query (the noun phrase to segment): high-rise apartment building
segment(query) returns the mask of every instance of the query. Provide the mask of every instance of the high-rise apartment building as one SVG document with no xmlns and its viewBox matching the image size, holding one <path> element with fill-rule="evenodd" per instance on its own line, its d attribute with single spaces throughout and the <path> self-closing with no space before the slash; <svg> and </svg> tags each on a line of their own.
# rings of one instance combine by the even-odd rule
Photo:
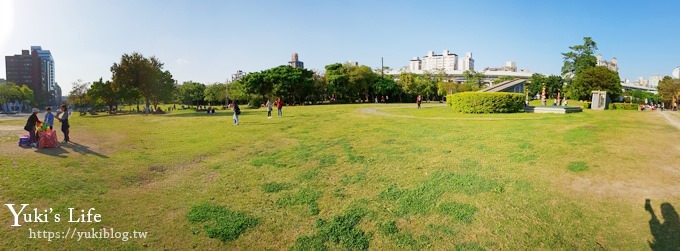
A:
<svg viewBox="0 0 680 251">
<path fill-rule="evenodd" d="M 31 46 L 31 50 L 22 50 L 21 54 L 5 57 L 6 65 L 6 76 L 8 82 L 13 82 L 17 84 L 26 85 L 33 90 L 36 103 L 41 106 L 46 105 L 51 105 L 55 106 L 61 103 L 61 89 L 55 79 L 55 68 L 53 58 L 49 50 L 44 50 L 39 46 Z"/>
<path fill-rule="evenodd" d="M 464 71 L 474 71 L 474 59 L 472 58 L 472 54 L 471 52 L 467 52 L 463 58 L 461 59 L 460 68 L 459 70 Z"/>
<path fill-rule="evenodd" d="M 297 68 L 304 68 L 304 63 L 301 61 L 299 61 L 298 54 L 299 53 L 293 53 L 291 57 L 291 61 L 288 62 L 290 67 Z"/>
<path fill-rule="evenodd" d="M 415 73 L 432 72 L 443 71 L 448 74 L 452 74 L 469 70 L 474 70 L 474 60 L 471 52 L 466 53 L 461 59 L 458 55 L 445 49 L 441 54 L 436 54 L 432 51 L 429 51 L 427 55 L 422 57 L 415 57 L 409 61 L 407 69 L 408 72 Z"/>
</svg>

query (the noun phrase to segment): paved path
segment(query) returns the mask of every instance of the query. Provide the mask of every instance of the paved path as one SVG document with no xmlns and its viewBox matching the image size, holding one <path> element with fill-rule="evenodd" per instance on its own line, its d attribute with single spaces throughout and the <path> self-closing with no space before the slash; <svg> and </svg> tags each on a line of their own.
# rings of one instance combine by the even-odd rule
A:
<svg viewBox="0 0 680 251">
<path fill-rule="evenodd" d="M 678 129 L 680 129 L 680 115 L 677 114 L 677 112 L 668 111 L 665 111 L 661 112 L 657 112 L 666 119 L 669 123 L 670 124 Z"/>
</svg>

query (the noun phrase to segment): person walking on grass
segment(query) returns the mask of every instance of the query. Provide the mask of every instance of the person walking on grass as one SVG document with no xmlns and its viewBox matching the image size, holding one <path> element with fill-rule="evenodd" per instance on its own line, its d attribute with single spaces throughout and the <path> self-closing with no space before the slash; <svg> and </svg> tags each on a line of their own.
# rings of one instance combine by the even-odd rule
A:
<svg viewBox="0 0 680 251">
<path fill-rule="evenodd" d="M 51 107 L 47 106 L 49 107 L 46 107 L 46 113 L 43 120 L 46 125 L 49 126 L 50 130 L 54 129 L 53 128 L 54 120 L 54 115 L 51 111 Z"/>
<path fill-rule="evenodd" d="M 70 141 L 69 132 L 70 127 L 69 120 L 69 114 L 68 109 L 66 105 L 61 105 L 61 111 L 57 113 L 56 117 L 61 123 L 61 131 L 62 131 L 64 135 L 64 139 L 63 143 L 67 143 Z"/>
<path fill-rule="evenodd" d="M 278 113 L 278 117 L 282 117 L 282 111 L 283 103 L 281 99 L 282 98 L 277 98 L 276 103 Z"/>
<path fill-rule="evenodd" d="M 417 97 L 416 103 L 417 101 L 417 108 L 420 109 L 421 109 L 422 97 L 423 96 L 419 95 Z"/>
<path fill-rule="evenodd" d="M 267 99 L 266 106 L 268 119 L 271 119 L 272 118 L 272 114 L 273 106 L 271 101 L 269 100 L 271 99 Z"/>
<path fill-rule="evenodd" d="M 37 113 L 40 111 L 36 108 L 32 108 L 32 113 L 27 120 L 26 124 L 24 128 L 25 130 L 29 132 L 29 136 L 30 136 L 29 140 L 32 147 L 37 147 L 36 126 L 37 124 L 42 122 L 38 119 Z"/>
<path fill-rule="evenodd" d="M 239 125 L 239 116 L 241 113 L 240 107 L 239 106 L 235 100 L 233 103 L 233 124 L 235 125 Z"/>
</svg>

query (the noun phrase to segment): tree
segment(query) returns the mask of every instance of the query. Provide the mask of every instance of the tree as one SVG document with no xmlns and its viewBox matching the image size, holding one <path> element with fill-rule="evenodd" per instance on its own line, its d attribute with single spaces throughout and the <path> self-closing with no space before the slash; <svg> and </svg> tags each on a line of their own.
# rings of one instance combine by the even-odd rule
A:
<svg viewBox="0 0 680 251">
<path fill-rule="evenodd" d="M 327 98 L 328 90 L 328 85 L 325 76 L 323 76 L 316 72 L 314 72 L 312 78 L 312 89 L 310 93 L 310 101 L 317 102 L 324 100 Z"/>
<path fill-rule="evenodd" d="M 216 83 L 211 85 L 206 86 L 206 87 L 204 91 L 204 100 L 208 102 L 209 105 L 218 104 L 227 100 L 227 89 L 225 84 Z"/>
<path fill-rule="evenodd" d="M 404 93 L 413 96 L 421 95 L 421 90 L 419 82 L 420 82 L 419 77 L 417 74 L 411 73 L 401 73 L 399 79 L 399 83 Z"/>
<path fill-rule="evenodd" d="M 680 96 L 680 80 L 676 79 L 672 79 L 670 76 L 666 76 L 659 82 L 658 89 L 659 96 L 662 102 L 669 103 L 677 103 Z"/>
<path fill-rule="evenodd" d="M 34 94 L 32 89 L 25 85 L 18 85 L 11 82 L 0 84 L 0 105 L 10 102 L 21 102 L 24 107 L 30 105 L 34 102 Z M 14 110 L 14 108 L 10 108 L 10 110 Z"/>
<path fill-rule="evenodd" d="M 197 107 L 205 99 L 204 94 L 205 96 L 205 90 L 206 88 L 204 84 L 196 82 L 191 81 L 187 81 L 180 85 L 177 92 L 178 98 L 182 103 L 190 106 L 195 104 Z"/>
<path fill-rule="evenodd" d="M 515 78 L 511 76 L 501 76 L 497 78 L 492 81 L 493 85 L 496 85 L 506 81 L 512 80 Z"/>
<path fill-rule="evenodd" d="M 575 76 L 585 70 L 596 66 L 597 60 L 594 54 L 597 49 L 596 41 L 593 41 L 591 37 L 583 37 L 583 45 L 579 45 L 569 46 L 570 52 L 562 53 L 563 59 L 562 75 L 566 77 L 571 79 L 571 75 Z"/>
<path fill-rule="evenodd" d="M 231 100 L 245 100 L 249 97 L 243 86 L 242 80 L 238 80 L 230 83 L 226 84 L 227 94 L 227 98 Z"/>
<path fill-rule="evenodd" d="M 545 75 L 538 73 L 533 73 L 529 81 L 530 82 L 527 87 L 528 91 L 528 95 L 532 97 L 538 94 L 541 94 L 542 90 L 542 88 L 546 82 L 547 77 Z"/>
<path fill-rule="evenodd" d="M 32 89 L 25 85 L 21 85 L 20 87 L 19 85 L 19 91 L 21 99 L 20 100 L 23 104 L 30 105 L 34 103 L 35 103 L 35 99 L 34 92 Z"/>
<path fill-rule="evenodd" d="M 264 72 L 254 72 L 248 74 L 241 79 L 241 83 L 243 84 L 244 89 L 247 93 L 260 95 L 263 99 L 272 92 L 273 88 L 273 84 L 275 76 L 272 74 L 268 74 Z"/>
<path fill-rule="evenodd" d="M 453 82 L 439 82 L 438 85 L 438 95 L 443 96 L 444 96 L 452 94 L 459 92 L 459 90 L 461 85 L 457 83 Z"/>
<path fill-rule="evenodd" d="M 119 63 L 114 63 L 111 69 L 113 82 L 116 90 L 125 89 L 133 89 L 137 91 L 143 99 L 147 111 L 152 103 L 156 109 L 158 103 L 171 98 L 174 87 L 174 81 L 171 74 L 167 71 L 163 71 L 163 63 L 155 57 L 146 58 L 140 53 L 135 52 L 131 54 L 123 54 Z"/>
<path fill-rule="evenodd" d="M 374 87 L 376 96 L 377 95 L 384 95 L 394 97 L 398 96 L 401 91 L 400 86 L 392 79 L 388 77 L 380 77 L 375 83 Z"/>
<path fill-rule="evenodd" d="M 159 69 L 156 69 L 158 75 L 153 87 L 154 91 L 149 94 L 151 97 L 151 102 L 156 110 L 159 103 L 163 102 L 164 103 L 172 102 L 174 98 L 177 88 L 176 82 L 173 78 L 172 74 L 168 71 L 163 71 Z"/>
<path fill-rule="evenodd" d="M 352 97 L 358 97 L 363 100 L 368 99 L 371 94 L 371 90 L 373 85 L 377 79 L 378 76 L 372 71 L 370 67 L 363 65 L 358 66 L 352 65 L 344 65 L 348 68 L 349 82 L 349 87 L 348 94 Z"/>
<path fill-rule="evenodd" d="M 485 85 L 483 81 L 484 75 L 484 74 L 480 72 L 476 72 L 472 70 L 468 70 L 463 73 L 463 75 L 465 80 L 463 84 L 463 86 L 464 84 L 466 89 L 471 89 L 469 90 L 476 91 L 482 89 Z"/>
<path fill-rule="evenodd" d="M 579 73 L 570 85 L 568 86 L 567 91 L 568 96 L 573 99 L 583 100 L 587 100 L 590 98 L 592 91 L 600 90 L 601 91 L 606 91 L 609 96 L 614 99 L 620 96 L 622 92 L 622 87 L 618 73 L 602 66 L 586 69 Z"/>
<path fill-rule="evenodd" d="M 339 63 L 328 65 L 325 66 L 326 74 L 325 76 L 327 81 L 329 94 L 336 95 L 338 99 L 344 99 L 348 92 L 349 86 L 349 77 L 347 73 L 347 69 L 343 65 Z"/>
<path fill-rule="evenodd" d="M 90 83 L 84 82 L 82 80 L 78 79 L 76 82 L 72 83 L 72 89 L 69 94 L 68 100 L 72 104 L 82 113 L 84 113 L 83 108 L 87 106 L 89 102 L 88 99 L 87 92 L 89 88 Z"/>
<path fill-rule="evenodd" d="M 119 99 L 118 93 L 113 89 L 112 81 L 108 81 L 104 82 L 101 77 L 98 81 L 94 81 L 88 90 L 87 95 L 90 101 L 95 107 L 100 105 L 107 105 L 109 114 L 114 112 L 114 106 L 116 106 Z"/>
</svg>

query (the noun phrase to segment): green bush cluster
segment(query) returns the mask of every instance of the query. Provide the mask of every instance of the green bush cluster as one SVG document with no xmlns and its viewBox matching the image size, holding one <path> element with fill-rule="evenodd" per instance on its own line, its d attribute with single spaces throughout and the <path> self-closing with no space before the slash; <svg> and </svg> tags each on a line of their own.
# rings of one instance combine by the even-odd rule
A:
<svg viewBox="0 0 680 251">
<path fill-rule="evenodd" d="M 591 105 L 591 102 L 583 102 L 581 103 L 582 109 L 590 109 Z"/>
<path fill-rule="evenodd" d="M 463 92 L 447 96 L 447 105 L 457 112 L 470 113 L 511 113 L 523 111 L 525 98 L 522 94 L 512 93 L 496 93 L 474 92 Z"/>
<path fill-rule="evenodd" d="M 612 103 L 609 105 L 609 109 L 616 110 L 637 110 L 639 109 L 639 105 L 638 104 L 624 103 Z"/>
</svg>

